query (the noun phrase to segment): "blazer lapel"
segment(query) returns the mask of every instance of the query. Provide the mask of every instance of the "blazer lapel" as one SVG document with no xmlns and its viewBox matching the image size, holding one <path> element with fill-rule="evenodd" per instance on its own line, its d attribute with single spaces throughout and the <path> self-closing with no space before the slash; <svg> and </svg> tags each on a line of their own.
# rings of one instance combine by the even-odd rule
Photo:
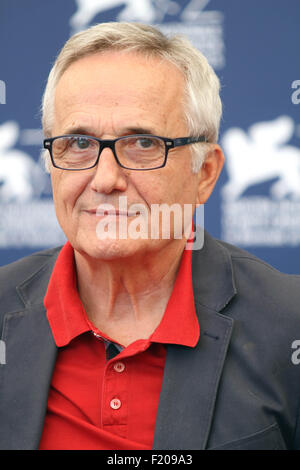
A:
<svg viewBox="0 0 300 470">
<path fill-rule="evenodd" d="M 213 417 L 218 388 L 233 327 L 233 319 L 219 313 L 229 302 L 236 293 L 232 272 L 231 259 L 226 249 L 205 233 L 205 245 L 203 250 L 193 253 L 193 280 L 195 304 L 200 326 L 200 339 L 195 348 L 172 345 L 168 345 L 164 376 L 157 415 L 153 449 L 168 449 L 205 449 L 208 439 Z"/>
<path fill-rule="evenodd" d="M 4 320 L 2 339 L 5 343 L 6 363 L 0 366 L 0 448 L 5 450 L 14 449 L 20 450 L 37 449 L 40 441 L 47 404 L 48 393 L 56 357 L 57 350 L 46 315 L 46 311 L 43 302 L 45 291 L 52 269 L 53 264 L 52 260 L 46 267 L 40 269 L 20 286 L 16 288 L 26 308 L 5 315 Z"/>
</svg>

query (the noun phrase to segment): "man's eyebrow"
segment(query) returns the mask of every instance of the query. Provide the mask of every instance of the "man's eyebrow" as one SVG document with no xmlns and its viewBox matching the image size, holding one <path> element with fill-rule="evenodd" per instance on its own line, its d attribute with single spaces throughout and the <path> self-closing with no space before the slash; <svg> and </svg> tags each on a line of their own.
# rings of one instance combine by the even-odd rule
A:
<svg viewBox="0 0 300 470">
<path fill-rule="evenodd" d="M 136 127 L 128 127 L 127 129 L 126 127 L 126 132 L 128 132 L 134 134 L 152 134 L 154 133 L 153 130 L 149 129 L 150 128 Z"/>
<path fill-rule="evenodd" d="M 65 134 L 76 134 L 89 135 L 93 135 L 93 133 L 91 129 L 80 126 L 74 126 L 76 127 L 71 127 L 66 129 Z"/>
</svg>

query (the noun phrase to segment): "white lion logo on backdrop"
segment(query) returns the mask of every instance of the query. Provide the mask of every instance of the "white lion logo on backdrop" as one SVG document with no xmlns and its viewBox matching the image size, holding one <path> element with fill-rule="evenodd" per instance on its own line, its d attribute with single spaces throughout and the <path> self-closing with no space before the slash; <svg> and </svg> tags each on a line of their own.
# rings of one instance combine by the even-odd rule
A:
<svg viewBox="0 0 300 470">
<path fill-rule="evenodd" d="M 70 24 L 74 32 L 86 28 L 96 15 L 106 10 L 114 8 L 123 5 L 124 7 L 119 17 L 120 21 L 136 20 L 150 22 L 154 20 L 155 16 L 155 11 L 150 0 L 128 0 L 124 1 L 120 0 L 76 0 L 77 6 L 77 10 L 74 15 L 70 19 Z"/>
<path fill-rule="evenodd" d="M 223 197 L 227 200 L 235 200 L 239 198 L 245 190 L 251 186 L 276 178 L 279 179 L 272 184 L 270 191 L 272 196 L 276 199 L 281 199 L 286 196 L 290 196 L 293 198 L 300 198 L 300 149 L 291 145 L 287 145 L 293 134 L 295 126 L 293 119 L 288 116 L 281 116 L 272 121 L 256 123 L 249 128 L 248 134 L 239 128 L 232 128 L 225 132 L 221 142 L 227 158 L 226 168 L 229 176 L 229 181 L 224 186 L 222 190 Z"/>
<path fill-rule="evenodd" d="M 70 23 L 72 30 L 72 34 L 86 28 L 98 14 L 111 9 L 122 6 L 124 6 L 116 19 L 118 21 L 139 21 L 147 23 L 158 23 L 162 21 L 166 15 L 174 15 L 178 14 L 181 8 L 177 1 L 168 0 L 84 0 L 76 0 L 77 10 L 70 19 Z M 195 20 L 195 17 L 201 13 L 210 0 L 191 0 L 182 13 L 183 20 Z"/>
<path fill-rule="evenodd" d="M 8 121 L 0 125 L 0 203 L 15 202 L 26 202 L 35 196 L 39 196 L 43 190 L 45 183 L 45 174 L 39 165 L 35 163 L 33 159 L 24 152 L 13 148 L 17 141 L 19 134 L 19 129 L 18 124 L 14 121 Z"/>
</svg>

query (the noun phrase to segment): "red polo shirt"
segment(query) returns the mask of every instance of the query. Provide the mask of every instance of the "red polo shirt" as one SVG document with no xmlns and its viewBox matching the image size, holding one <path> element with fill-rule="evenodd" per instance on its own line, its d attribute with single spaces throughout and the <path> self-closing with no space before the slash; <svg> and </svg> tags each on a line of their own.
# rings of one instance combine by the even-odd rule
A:
<svg viewBox="0 0 300 470">
<path fill-rule="evenodd" d="M 55 342 L 58 347 L 58 354 L 49 392 L 47 410 L 39 449 L 92 450 L 143 450 L 152 448 L 156 417 L 163 376 L 167 344 L 176 344 L 193 347 L 197 344 L 200 332 L 194 305 L 191 271 L 191 250 L 184 251 L 174 287 L 161 322 L 149 338 L 133 342 L 112 359 L 107 359 L 106 348 L 114 339 L 108 337 L 92 325 L 85 312 L 77 290 L 76 273 L 72 246 L 67 242 L 60 252 L 52 274 L 44 301 L 48 318 Z"/>
</svg>

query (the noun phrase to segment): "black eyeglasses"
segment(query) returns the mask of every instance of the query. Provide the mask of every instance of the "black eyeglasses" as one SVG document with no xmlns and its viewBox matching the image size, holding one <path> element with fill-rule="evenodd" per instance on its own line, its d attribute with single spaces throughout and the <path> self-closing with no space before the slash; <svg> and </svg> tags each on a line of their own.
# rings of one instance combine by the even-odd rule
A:
<svg viewBox="0 0 300 470">
<path fill-rule="evenodd" d="M 158 136 L 143 134 L 124 136 L 111 140 L 103 140 L 93 137 L 85 135 L 69 134 L 46 139 L 44 141 L 44 148 L 49 150 L 53 166 L 60 169 L 75 171 L 89 169 L 95 167 L 98 163 L 102 150 L 107 147 L 111 149 L 117 163 L 123 168 L 133 170 L 154 170 L 165 166 L 167 159 L 169 149 L 190 144 L 207 141 L 204 136 L 196 137 L 185 137 L 173 139 Z"/>
</svg>

